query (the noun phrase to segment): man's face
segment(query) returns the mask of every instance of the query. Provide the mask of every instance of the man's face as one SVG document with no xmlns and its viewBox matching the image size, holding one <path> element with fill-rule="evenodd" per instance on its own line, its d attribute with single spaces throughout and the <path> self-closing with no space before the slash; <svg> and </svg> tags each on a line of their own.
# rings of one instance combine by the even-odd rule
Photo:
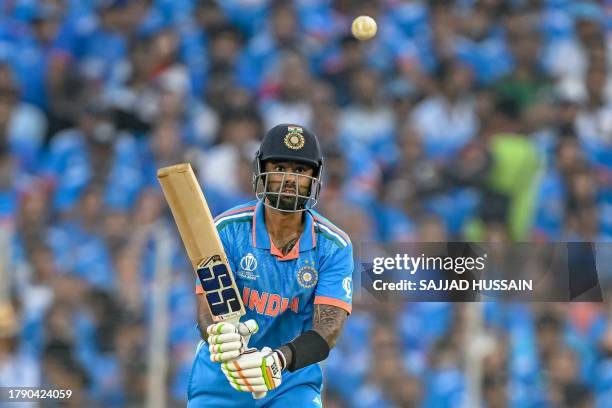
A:
<svg viewBox="0 0 612 408">
<path fill-rule="evenodd" d="M 267 175 L 267 181 L 266 198 L 271 205 L 277 207 L 282 210 L 292 210 L 302 208 L 310 194 L 311 185 L 314 169 L 309 165 L 292 162 L 265 162 L 265 172 L 273 172 Z M 301 176 L 311 176 L 309 177 L 299 177 Z"/>
</svg>

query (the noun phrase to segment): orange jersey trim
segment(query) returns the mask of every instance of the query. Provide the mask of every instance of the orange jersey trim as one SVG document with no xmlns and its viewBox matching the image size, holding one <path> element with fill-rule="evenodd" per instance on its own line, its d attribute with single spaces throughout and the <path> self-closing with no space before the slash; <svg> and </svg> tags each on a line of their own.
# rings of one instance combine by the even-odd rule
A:
<svg viewBox="0 0 612 408">
<path fill-rule="evenodd" d="M 344 310 L 350 314 L 352 311 L 352 305 L 349 303 L 335 298 L 323 296 L 315 296 L 314 304 L 322 304 L 334 306 L 338 307 Z"/>
<path fill-rule="evenodd" d="M 283 255 L 281 251 L 277 248 L 275 246 L 271 238 L 270 239 L 270 251 L 272 255 L 276 256 L 279 261 L 284 261 L 296 259 L 299 257 L 299 245 L 300 241 L 298 240 L 290 252 L 285 255 Z"/>
</svg>

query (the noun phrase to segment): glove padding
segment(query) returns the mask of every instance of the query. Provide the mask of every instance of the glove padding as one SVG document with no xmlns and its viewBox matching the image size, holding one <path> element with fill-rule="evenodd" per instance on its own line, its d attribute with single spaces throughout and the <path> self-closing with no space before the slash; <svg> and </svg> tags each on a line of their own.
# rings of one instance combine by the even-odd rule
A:
<svg viewBox="0 0 612 408">
<path fill-rule="evenodd" d="M 278 351 L 266 347 L 259 351 L 255 349 L 248 350 L 238 358 L 232 361 L 226 362 L 221 365 L 222 370 L 232 387 L 238 391 L 260 393 L 272 390 L 280 385 L 282 380 L 282 361 Z"/>
<path fill-rule="evenodd" d="M 207 327 L 208 340 L 210 355 L 210 360 L 214 362 L 225 362 L 237 357 L 247 350 L 250 336 L 258 331 L 258 326 L 255 320 L 251 319 L 237 325 L 227 322 L 213 324 Z"/>
</svg>

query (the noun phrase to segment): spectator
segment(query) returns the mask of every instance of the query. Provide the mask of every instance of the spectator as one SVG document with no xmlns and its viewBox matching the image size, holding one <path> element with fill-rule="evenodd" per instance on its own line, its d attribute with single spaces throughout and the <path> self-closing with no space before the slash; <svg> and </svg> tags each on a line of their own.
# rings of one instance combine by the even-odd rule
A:
<svg viewBox="0 0 612 408">
<path fill-rule="evenodd" d="M 439 92 L 425 99 L 416 106 L 412 114 L 412 120 L 417 131 L 422 137 L 427 157 L 435 159 L 448 159 L 470 140 L 475 136 L 479 128 L 478 118 L 476 116 L 475 107 L 472 93 L 473 75 L 470 68 L 456 61 L 452 61 L 441 64 L 436 75 L 440 84 Z"/>
<path fill-rule="evenodd" d="M 546 73 L 543 69 L 539 60 L 540 52 L 540 39 L 536 27 L 532 24 L 526 23 L 525 26 L 515 33 L 510 34 L 509 39 L 509 43 L 513 58 L 513 67 L 511 72 L 500 80 L 496 86 L 498 93 L 505 97 L 514 99 L 521 111 L 538 103 L 546 102 L 548 97 L 552 91 L 552 84 Z"/>
<path fill-rule="evenodd" d="M 578 370 L 577 356 L 569 349 L 561 349 L 555 351 L 550 358 L 548 369 L 551 383 L 551 392 L 549 397 L 553 405 L 570 407 L 577 406 L 592 406 L 592 401 L 589 405 L 590 398 L 587 386 L 580 381 Z"/>
<path fill-rule="evenodd" d="M 207 185 L 229 195 L 242 193 L 239 188 L 237 176 L 230 179 L 219 177 L 220 174 L 237 175 L 240 159 L 244 155 L 249 157 L 256 149 L 256 141 L 262 130 L 262 120 L 256 112 L 246 111 L 229 111 L 222 120 L 219 132 L 219 139 L 216 146 L 202 155 L 200 167 L 203 181 Z"/>
<path fill-rule="evenodd" d="M 602 27 L 604 15 L 603 10 L 596 2 L 586 1 L 576 1 L 569 10 L 573 17 L 575 34 L 566 39 L 552 43 L 548 50 L 546 57 L 547 66 L 550 71 L 559 81 L 560 86 L 564 89 L 571 89 L 578 93 L 589 65 L 588 52 L 592 47 L 598 47 L 598 44 L 605 44 L 603 27 Z"/>
<path fill-rule="evenodd" d="M 461 35 L 455 45 L 455 57 L 472 68 L 475 81 L 480 84 L 490 84 L 508 72 L 510 64 L 509 57 L 503 33 L 499 26 L 494 23 L 503 10 L 503 2 L 476 1 L 474 7 L 470 8 L 460 20 L 459 27 Z"/>
<path fill-rule="evenodd" d="M 209 49 L 209 74 L 228 72 L 233 72 L 237 62 L 243 39 L 241 33 L 230 25 L 218 25 L 213 27 L 208 31 L 209 41 L 208 47 Z"/>
<path fill-rule="evenodd" d="M 41 157 L 41 151 L 45 136 L 47 123 L 44 115 L 36 106 L 20 101 L 20 92 L 12 71 L 8 65 L 0 64 L 0 143 L 8 144 L 12 154 L 17 161 L 17 172 L 22 173 L 29 173 L 37 171 Z"/>
<path fill-rule="evenodd" d="M 7 144 L 0 139 L 0 219 L 14 222 L 13 216 L 17 211 L 17 205 L 16 184 L 14 180 L 15 176 L 14 165 L 14 157 L 10 154 Z"/>
<path fill-rule="evenodd" d="M 351 78 L 351 92 L 354 102 L 342 110 L 339 120 L 340 143 L 345 146 L 349 158 L 368 160 L 360 152 L 366 151 L 371 152 L 376 165 L 384 168 L 396 159 L 393 155 L 394 118 L 392 109 L 382 92 L 381 78 L 375 70 L 363 69 L 355 72 Z"/>
<path fill-rule="evenodd" d="M 607 104 L 603 93 L 606 79 L 606 72 L 604 66 L 593 65 L 588 68 L 586 75 L 586 85 L 588 96 L 584 106 L 578 114 L 575 120 L 575 125 L 576 133 L 583 143 L 588 156 L 591 162 L 609 167 L 611 162 L 612 152 L 612 105 Z"/>
<path fill-rule="evenodd" d="M 10 303 L 6 303 L 0 306 L 0 384 L 4 387 L 36 387 L 41 385 L 40 373 L 40 369 L 39 365 L 32 355 L 27 354 L 20 350 L 18 338 L 19 330 L 17 316 L 13 307 Z"/>
<path fill-rule="evenodd" d="M 157 96 L 156 88 L 149 82 L 151 68 L 149 51 L 151 44 L 149 39 L 136 39 L 131 43 L 123 69 L 118 71 L 105 95 L 106 102 L 114 111 L 116 121 L 119 128 L 140 133 L 149 130 L 151 124 L 154 120 Z"/>
<path fill-rule="evenodd" d="M 161 167 L 182 161 L 184 156 L 186 147 L 183 142 L 181 133 L 180 124 L 171 119 L 163 119 L 156 123 L 152 131 L 152 135 L 149 141 L 148 152 L 152 157 L 148 161 L 149 168 L 147 173 L 148 177 L 148 182 L 153 183 L 155 175 L 155 169 Z"/>
<path fill-rule="evenodd" d="M 127 134 L 118 134 L 108 110 L 99 104 L 90 104 L 82 110 L 77 128 L 66 130 L 56 135 L 50 149 L 46 173 L 55 181 L 54 207 L 60 211 L 67 211 L 71 209 L 88 183 L 94 182 L 108 188 L 106 199 L 109 204 L 124 208 L 132 203 L 135 198 L 135 193 L 142 183 L 140 161 L 134 156 L 137 147 L 132 137 Z M 124 177 L 129 173 L 132 177 L 128 178 Z"/>
<path fill-rule="evenodd" d="M 340 106 L 344 106 L 348 104 L 350 100 L 350 80 L 355 72 L 365 64 L 365 49 L 359 45 L 359 41 L 352 36 L 347 35 L 340 40 L 340 48 L 337 54 L 330 58 L 326 63 L 324 67 L 325 77 L 333 86 L 338 99 L 337 101 Z"/>
<path fill-rule="evenodd" d="M 72 272 L 89 284 L 109 289 L 115 285 L 109 250 L 103 237 L 102 223 L 105 209 L 103 201 L 102 190 L 99 185 L 92 184 L 85 190 L 80 199 L 78 209 L 74 214 L 74 218 L 65 222 L 58 227 L 55 235 L 63 238 L 56 240 L 50 244 L 54 247 L 54 252 L 63 258 L 66 263 L 61 265 L 65 271 Z"/>
<path fill-rule="evenodd" d="M 301 55 L 294 53 L 287 53 L 282 56 L 279 67 L 279 80 L 277 84 L 269 83 L 271 94 L 264 97 L 264 103 L 262 107 L 262 114 L 265 126 L 268 129 L 281 122 L 290 123 L 298 123 L 304 126 L 311 126 L 313 118 L 312 108 L 308 102 L 307 95 L 311 84 L 311 80 L 307 65 L 307 61 Z M 276 92 L 272 89 L 276 87 Z"/>
<path fill-rule="evenodd" d="M 144 352 L 145 348 L 144 344 L 146 337 L 146 332 L 143 321 L 136 318 L 132 319 L 127 319 L 120 322 L 115 333 L 115 341 L 117 352 L 117 356 L 122 366 L 120 384 L 121 382 L 125 398 L 124 404 L 129 405 L 142 404 L 146 397 L 146 362 Z"/>
<path fill-rule="evenodd" d="M 65 2 L 44 2 L 34 7 L 30 17 L 32 30 L 30 34 L 21 38 L 17 45 L 20 50 L 15 59 L 13 66 L 18 77 L 23 96 L 23 101 L 33 105 L 42 110 L 47 110 L 49 103 L 47 91 L 47 81 L 46 74 L 50 61 L 53 57 L 53 48 L 60 34 L 61 24 L 66 12 Z"/>
<path fill-rule="evenodd" d="M 70 345 L 61 341 L 52 341 L 46 347 L 43 357 L 44 373 L 45 371 L 44 384 L 56 389 L 71 390 L 71 397 L 66 399 L 68 407 L 79 407 L 84 406 L 90 403 L 87 393 L 87 388 L 89 384 L 89 379 L 83 367 L 74 358 Z"/>
<path fill-rule="evenodd" d="M 506 224 L 513 239 L 519 239 L 529 232 L 534 210 L 535 195 L 538 185 L 536 175 L 541 165 L 533 144 L 519 134 L 521 113 L 518 106 L 514 101 L 503 98 L 498 98 L 496 113 L 490 127 L 496 131 L 489 144 L 489 151 L 491 155 L 491 165 L 481 200 L 480 219 L 485 223 L 497 223 Z M 520 189 L 516 183 L 520 179 Z"/>
<path fill-rule="evenodd" d="M 323 81 L 312 82 L 311 88 L 309 93 L 310 97 L 310 103 L 312 111 L 313 123 L 312 127 L 316 131 L 322 145 L 325 146 L 330 146 L 335 143 L 338 131 L 338 108 L 335 101 L 336 100 L 334 88 L 328 83 Z"/>
<path fill-rule="evenodd" d="M 300 27 L 293 4 L 282 1 L 272 1 L 270 5 L 270 23 L 257 35 L 253 37 L 243 52 L 239 61 L 238 70 L 239 85 L 253 92 L 259 90 L 259 85 L 267 83 L 266 68 L 278 64 L 282 55 L 288 51 L 298 50 L 302 49 L 299 39 Z"/>
</svg>

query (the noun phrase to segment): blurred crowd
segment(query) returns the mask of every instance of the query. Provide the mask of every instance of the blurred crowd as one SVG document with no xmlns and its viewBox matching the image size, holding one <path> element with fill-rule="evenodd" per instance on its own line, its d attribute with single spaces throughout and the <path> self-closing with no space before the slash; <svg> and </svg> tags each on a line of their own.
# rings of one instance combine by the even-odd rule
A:
<svg viewBox="0 0 612 408">
<path fill-rule="evenodd" d="M 325 151 L 324 186 L 318 210 L 347 231 L 355 245 L 365 241 L 609 241 L 612 237 L 612 1 L 553 0 L 292 0 L 0 0 L 0 300 L 0 386 L 49 386 L 74 390 L 68 406 L 138 407 L 146 400 L 153 315 L 154 291 L 164 270 L 170 271 L 170 287 L 163 297 L 170 315 L 167 340 L 169 405 L 183 406 L 196 342 L 193 276 L 154 176 L 158 167 L 188 160 L 195 166 L 214 214 L 253 198 L 250 173 L 253 154 L 265 130 L 281 122 L 307 126 L 319 136 Z M 612 401 L 612 311 L 604 304 L 482 304 L 483 330 L 477 335 L 469 329 L 469 304 L 421 303 L 368 307 L 358 299 L 341 340 L 326 363 L 326 407 L 469 407 L 466 347 L 475 343 L 481 357 L 483 407 L 611 407 Z M 380 31 L 372 41 L 360 42 L 349 35 L 350 21 L 359 14 L 375 17 Z"/>
</svg>

